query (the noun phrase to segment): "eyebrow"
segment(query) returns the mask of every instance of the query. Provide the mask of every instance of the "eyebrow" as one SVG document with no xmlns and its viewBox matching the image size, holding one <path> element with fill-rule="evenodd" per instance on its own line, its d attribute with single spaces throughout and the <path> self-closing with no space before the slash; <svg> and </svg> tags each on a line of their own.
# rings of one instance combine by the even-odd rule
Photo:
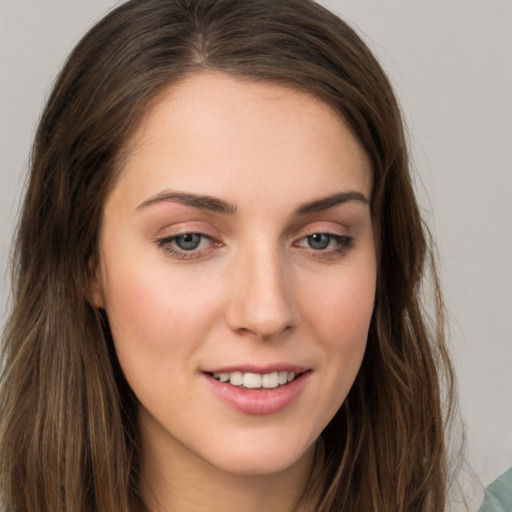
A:
<svg viewBox="0 0 512 512">
<path fill-rule="evenodd" d="M 329 209 L 341 204 L 349 202 L 359 202 L 365 205 L 369 204 L 368 200 L 361 192 L 355 191 L 347 191 L 349 192 L 336 193 L 320 199 L 300 205 L 294 212 L 298 215 L 304 215 Z"/>
<path fill-rule="evenodd" d="M 149 206 L 163 202 L 175 202 L 200 209 L 212 211 L 223 214 L 235 214 L 237 209 L 235 205 L 221 199 L 210 196 L 191 193 L 171 191 L 164 191 L 149 198 L 138 205 L 137 210 L 143 209 Z M 347 191 L 349 192 L 336 193 L 310 202 L 304 203 L 297 208 L 294 213 L 300 216 L 329 209 L 341 204 L 349 202 L 358 202 L 366 205 L 370 203 L 362 193 L 355 191 Z"/>
<path fill-rule="evenodd" d="M 136 209 L 139 210 L 158 203 L 165 202 L 175 202 L 200 209 L 212 211 L 224 214 L 234 214 L 236 211 L 236 206 L 223 200 L 213 197 L 205 195 L 201 195 L 190 193 L 170 191 L 164 191 L 142 202 Z"/>
</svg>

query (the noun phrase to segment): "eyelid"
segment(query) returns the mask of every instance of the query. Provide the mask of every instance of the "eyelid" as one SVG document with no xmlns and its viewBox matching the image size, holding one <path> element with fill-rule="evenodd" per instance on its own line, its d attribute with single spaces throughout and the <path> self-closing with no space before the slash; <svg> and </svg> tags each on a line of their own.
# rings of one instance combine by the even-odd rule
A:
<svg viewBox="0 0 512 512">
<path fill-rule="evenodd" d="M 208 255 L 217 248 L 223 245 L 206 233 L 194 232 L 189 231 L 184 233 L 159 238 L 155 241 L 159 248 L 163 251 L 165 255 L 177 260 L 192 260 L 199 259 Z M 210 241 L 208 247 L 189 249 L 191 250 L 182 249 L 175 244 L 175 240 L 180 237 L 187 234 L 193 234 L 198 235 Z"/>
<path fill-rule="evenodd" d="M 184 234 L 192 233 L 203 234 L 215 238 L 218 236 L 218 232 L 211 223 L 199 218 L 191 218 L 193 219 L 180 220 L 176 222 L 167 223 L 162 222 L 160 226 L 154 232 L 154 238 L 163 238 L 175 236 L 180 236 Z"/>
<path fill-rule="evenodd" d="M 352 249 L 355 237 L 347 232 L 347 227 L 337 222 L 328 221 L 311 223 L 311 224 L 302 229 L 294 240 L 292 245 L 306 254 L 316 258 L 325 259 L 335 259 L 342 256 Z M 308 238 L 316 235 L 325 235 L 331 238 L 327 248 L 321 249 L 308 246 Z M 335 242 L 336 247 L 329 247 Z"/>
<path fill-rule="evenodd" d="M 317 234 L 323 234 L 335 236 L 349 236 L 349 229 L 344 225 L 338 222 L 328 221 L 319 221 L 310 223 L 302 229 L 298 230 L 298 234 L 295 239 L 297 240 L 301 239 Z"/>
<path fill-rule="evenodd" d="M 158 249 L 163 251 L 165 255 L 172 259 L 179 260 L 190 260 L 199 259 L 206 256 L 216 249 L 223 245 L 220 237 L 215 229 L 209 224 L 203 221 L 192 221 L 180 222 L 173 225 L 169 225 L 161 229 L 153 238 L 153 242 L 157 245 Z M 200 246 L 189 250 L 180 248 L 175 240 L 186 235 L 197 235 L 201 237 Z M 201 247 L 207 239 L 209 241 L 207 247 Z"/>
</svg>

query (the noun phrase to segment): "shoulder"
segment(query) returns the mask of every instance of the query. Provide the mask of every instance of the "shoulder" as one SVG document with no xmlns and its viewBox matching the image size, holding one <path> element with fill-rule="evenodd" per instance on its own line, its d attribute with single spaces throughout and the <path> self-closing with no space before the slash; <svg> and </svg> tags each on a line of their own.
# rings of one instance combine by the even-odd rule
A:
<svg viewBox="0 0 512 512">
<path fill-rule="evenodd" d="M 496 480 L 485 490 L 485 494 L 483 502 L 478 512 L 512 512 L 512 467 Z"/>
</svg>

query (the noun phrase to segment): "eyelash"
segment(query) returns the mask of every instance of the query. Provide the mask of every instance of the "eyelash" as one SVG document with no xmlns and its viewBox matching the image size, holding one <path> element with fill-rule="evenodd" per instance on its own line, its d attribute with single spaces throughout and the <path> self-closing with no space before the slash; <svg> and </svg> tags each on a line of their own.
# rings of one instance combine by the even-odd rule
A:
<svg viewBox="0 0 512 512">
<path fill-rule="evenodd" d="M 354 242 L 354 237 L 346 235 L 342 235 L 326 232 L 314 232 L 303 237 L 293 245 L 301 247 L 300 242 L 307 241 L 313 237 L 318 235 L 328 237 L 328 245 L 322 249 L 315 249 L 311 247 L 307 248 L 313 256 L 323 258 L 334 258 L 345 253 L 349 250 L 353 248 Z M 334 241 L 336 244 L 336 248 L 332 249 L 328 249 L 328 247 Z"/>
<path fill-rule="evenodd" d="M 302 237 L 293 244 L 296 247 L 302 247 L 307 250 L 312 256 L 322 258 L 334 258 L 343 254 L 354 247 L 354 238 L 347 235 L 342 235 L 326 232 L 315 232 Z M 215 246 L 219 247 L 223 244 L 215 240 L 208 234 L 199 232 L 188 232 L 158 239 L 157 238 L 156 243 L 166 254 L 179 260 L 189 260 L 204 257 L 212 248 L 202 250 L 195 248 L 187 250 L 176 247 L 176 240 L 186 236 L 200 236 L 199 246 L 203 240 L 208 240 Z M 338 246 L 334 249 L 315 249 L 311 247 L 304 247 L 299 243 L 310 239 L 317 235 L 322 235 L 328 237 L 328 245 L 335 241 Z"/>
<path fill-rule="evenodd" d="M 192 235 L 198 236 L 202 239 L 198 242 L 201 244 L 201 241 L 206 239 L 211 241 L 215 246 L 221 246 L 222 244 L 216 241 L 208 234 L 199 232 L 187 232 L 162 238 L 156 240 L 157 245 L 167 254 L 180 260 L 187 260 L 199 258 L 205 255 L 204 250 L 193 249 L 189 250 L 181 249 L 175 246 L 176 240 L 183 237 Z"/>
</svg>

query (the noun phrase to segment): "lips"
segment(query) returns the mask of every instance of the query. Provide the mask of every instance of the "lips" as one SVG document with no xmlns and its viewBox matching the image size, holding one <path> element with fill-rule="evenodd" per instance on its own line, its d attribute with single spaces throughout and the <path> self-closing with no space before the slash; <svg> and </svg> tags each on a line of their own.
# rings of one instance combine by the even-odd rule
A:
<svg viewBox="0 0 512 512">
<path fill-rule="evenodd" d="M 285 367 L 281 366 L 261 368 L 225 368 L 213 371 L 202 372 L 203 378 L 215 396 L 232 408 L 244 414 L 253 415 L 265 415 L 277 413 L 292 405 L 300 396 L 306 387 L 312 372 L 310 369 L 292 366 Z"/>
</svg>

